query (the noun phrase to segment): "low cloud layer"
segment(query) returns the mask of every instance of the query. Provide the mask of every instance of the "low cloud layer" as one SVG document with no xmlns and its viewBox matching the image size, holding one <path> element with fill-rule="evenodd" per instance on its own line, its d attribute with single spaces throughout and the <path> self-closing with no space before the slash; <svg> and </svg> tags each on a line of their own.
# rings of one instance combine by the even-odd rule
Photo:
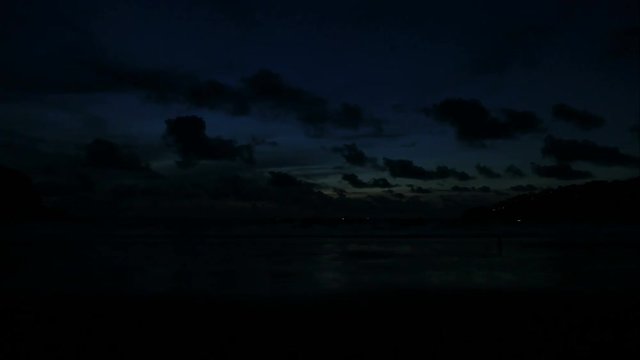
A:
<svg viewBox="0 0 640 360">
<path fill-rule="evenodd" d="M 526 175 L 523 170 L 512 164 L 510 165 L 508 165 L 505 169 L 505 174 L 507 174 L 509 176 L 518 178 L 523 177 Z"/>
<path fill-rule="evenodd" d="M 476 165 L 476 170 L 478 174 L 486 178 L 491 179 L 495 179 L 503 177 L 497 172 L 491 168 L 490 167 L 479 164 Z"/>
<path fill-rule="evenodd" d="M 275 171 L 272 171 L 268 173 L 269 177 L 268 185 L 278 188 L 291 189 L 300 189 L 311 190 L 317 187 L 317 185 L 310 182 L 304 181 L 297 178 L 287 173 Z"/>
<path fill-rule="evenodd" d="M 488 193 L 493 192 L 491 188 L 487 186 L 475 187 L 454 186 L 450 188 L 450 191 L 455 192 L 460 192 L 464 193 L 471 192 Z"/>
<path fill-rule="evenodd" d="M 455 98 L 450 98 L 436 104 L 430 109 L 425 110 L 425 114 L 431 116 L 438 121 L 450 125 L 455 129 L 458 140 L 470 145 L 483 146 L 486 141 L 495 140 L 513 139 L 519 136 L 543 131 L 542 121 L 533 112 L 508 109 L 503 110 L 499 116 L 493 115 L 480 101 Z"/>
<path fill-rule="evenodd" d="M 400 178 L 424 180 L 434 180 L 453 179 L 461 181 L 465 181 L 473 179 L 471 176 L 464 172 L 444 166 L 439 166 L 434 170 L 428 170 L 416 165 L 411 161 L 402 159 L 396 160 L 385 158 L 384 161 L 384 166 L 392 177 L 396 178 Z"/>
<path fill-rule="evenodd" d="M 396 186 L 392 184 L 386 179 L 384 178 L 375 178 L 370 180 L 366 182 L 361 179 L 355 174 L 342 174 L 342 180 L 348 183 L 355 188 L 390 188 Z"/>
<path fill-rule="evenodd" d="M 354 143 L 351 144 L 345 144 L 341 146 L 332 148 L 332 152 L 333 151 L 341 155 L 344 160 L 349 164 L 355 166 L 364 167 L 369 166 L 373 168 L 380 168 L 377 159 L 372 157 L 368 157 L 363 150 L 362 150 Z"/>
<path fill-rule="evenodd" d="M 206 160 L 217 161 L 221 160 L 234 161 L 240 161 L 251 165 L 255 162 L 253 145 L 249 144 L 245 145 L 239 145 L 233 140 L 217 137 L 209 137 L 206 133 L 206 124 L 202 118 L 195 116 L 183 116 L 175 118 L 166 121 L 166 129 L 164 135 L 165 142 L 171 147 L 175 149 L 180 156 L 182 160 L 177 164 L 182 167 L 189 167 L 202 160 Z"/>
<path fill-rule="evenodd" d="M 605 119 L 602 117 L 591 113 L 587 111 L 578 109 L 562 103 L 560 103 L 553 106 L 552 111 L 555 120 L 565 122 L 571 124 L 580 129 L 585 130 L 590 130 L 602 127 L 605 123 Z"/>
<path fill-rule="evenodd" d="M 574 140 L 562 139 L 551 136 L 546 136 L 544 145 L 541 151 L 543 156 L 553 158 L 559 162 L 570 163 L 579 161 L 607 167 L 616 166 L 633 168 L 640 164 L 639 158 L 634 156 L 622 153 L 618 148 L 606 146 L 602 146 L 588 140 Z"/>
<path fill-rule="evenodd" d="M 433 192 L 433 190 L 419 186 L 418 186 L 411 184 L 407 186 L 409 187 L 411 193 L 416 194 L 429 194 Z"/>
<path fill-rule="evenodd" d="M 110 66 L 102 68 L 101 72 L 113 89 L 140 91 L 150 100 L 161 103 L 183 103 L 199 108 L 223 112 L 233 116 L 241 116 L 254 115 L 275 117 L 282 116 L 289 116 L 305 126 L 311 136 L 323 136 L 331 128 L 355 131 L 364 128 L 372 129 L 376 133 L 382 133 L 380 121 L 366 114 L 365 110 L 357 104 L 345 103 L 332 107 L 326 98 L 290 84 L 285 81 L 282 76 L 272 71 L 263 69 L 241 80 L 239 86 L 232 86 L 216 80 L 200 80 L 186 75 L 167 72 L 140 71 Z"/>
</svg>

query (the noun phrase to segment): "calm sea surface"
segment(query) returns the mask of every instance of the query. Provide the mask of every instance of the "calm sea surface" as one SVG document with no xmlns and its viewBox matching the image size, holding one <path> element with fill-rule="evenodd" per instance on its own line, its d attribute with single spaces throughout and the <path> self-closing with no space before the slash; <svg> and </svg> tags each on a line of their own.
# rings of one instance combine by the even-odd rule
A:
<svg viewBox="0 0 640 360">
<path fill-rule="evenodd" d="M 216 295 L 257 295 L 261 296 L 308 295 L 329 292 L 410 289 L 514 289 L 605 290 L 638 289 L 640 282 L 640 246 L 629 236 L 582 235 L 540 236 L 429 236 L 393 237 L 277 236 L 261 237 L 258 233 L 250 236 L 224 235 L 209 231 L 181 233 L 174 231 L 102 231 L 88 227 L 71 231 L 63 228 L 45 229 L 34 228 L 18 230 L 2 242 L 3 273 L 1 289 L 5 292 L 92 294 L 157 294 L 178 293 Z"/>
</svg>

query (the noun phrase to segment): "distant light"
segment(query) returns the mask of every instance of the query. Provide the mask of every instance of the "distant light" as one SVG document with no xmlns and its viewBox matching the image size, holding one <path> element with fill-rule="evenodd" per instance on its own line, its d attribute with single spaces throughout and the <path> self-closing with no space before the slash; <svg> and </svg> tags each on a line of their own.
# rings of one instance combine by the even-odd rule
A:
<svg viewBox="0 0 640 360">
<path fill-rule="evenodd" d="M 344 221 L 346 219 L 343 217 L 340 219 Z"/>
<path fill-rule="evenodd" d="M 523 221 L 520 219 L 515 220 L 518 222 L 519 222 Z"/>
</svg>

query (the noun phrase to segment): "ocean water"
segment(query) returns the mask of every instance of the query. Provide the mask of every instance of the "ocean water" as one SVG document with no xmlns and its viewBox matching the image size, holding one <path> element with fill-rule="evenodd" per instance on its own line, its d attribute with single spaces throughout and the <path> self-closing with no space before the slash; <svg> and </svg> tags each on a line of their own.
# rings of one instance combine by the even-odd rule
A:
<svg viewBox="0 0 640 360">
<path fill-rule="evenodd" d="M 459 234 L 450 237 L 443 233 L 406 236 L 363 236 L 303 235 L 261 236 L 258 231 L 246 236 L 210 231 L 182 231 L 127 229 L 88 226 L 24 227 L 14 231 L 2 242 L 3 274 L 0 289 L 6 293 L 82 295 L 90 294 L 154 295 L 171 294 L 273 297 L 375 291 L 418 290 L 508 290 L 613 291 L 638 290 L 640 248 L 632 233 L 618 232 L 615 236 L 603 233 L 567 232 L 531 236 Z"/>
<path fill-rule="evenodd" d="M 185 226 L 125 226 L 110 224 L 27 224 L 5 230 L 0 242 L 0 332 L 7 335 L 0 340 L 0 358 L 102 359 L 163 357 L 203 359 L 239 359 L 273 357 L 281 359 L 436 358 L 471 358 L 481 356 L 508 359 L 638 358 L 640 351 L 639 248 L 635 232 L 628 229 L 583 228 L 473 231 L 466 229 L 414 229 L 409 235 L 406 231 L 369 229 L 283 229 L 263 228 L 226 230 Z"/>
</svg>

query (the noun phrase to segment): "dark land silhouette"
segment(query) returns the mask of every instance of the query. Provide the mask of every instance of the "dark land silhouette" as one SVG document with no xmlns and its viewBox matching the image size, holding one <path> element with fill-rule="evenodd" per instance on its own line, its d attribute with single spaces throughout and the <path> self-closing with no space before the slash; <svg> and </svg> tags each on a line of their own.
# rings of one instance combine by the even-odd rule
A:
<svg viewBox="0 0 640 360">
<path fill-rule="evenodd" d="M 640 176 L 626 180 L 604 181 L 594 181 L 583 184 L 576 184 L 519 195 L 497 203 L 491 206 L 471 209 L 463 216 L 464 221 L 474 223 L 499 224 L 515 223 L 532 224 L 556 223 L 627 224 L 639 224 L 638 212 L 640 201 Z"/>
</svg>

